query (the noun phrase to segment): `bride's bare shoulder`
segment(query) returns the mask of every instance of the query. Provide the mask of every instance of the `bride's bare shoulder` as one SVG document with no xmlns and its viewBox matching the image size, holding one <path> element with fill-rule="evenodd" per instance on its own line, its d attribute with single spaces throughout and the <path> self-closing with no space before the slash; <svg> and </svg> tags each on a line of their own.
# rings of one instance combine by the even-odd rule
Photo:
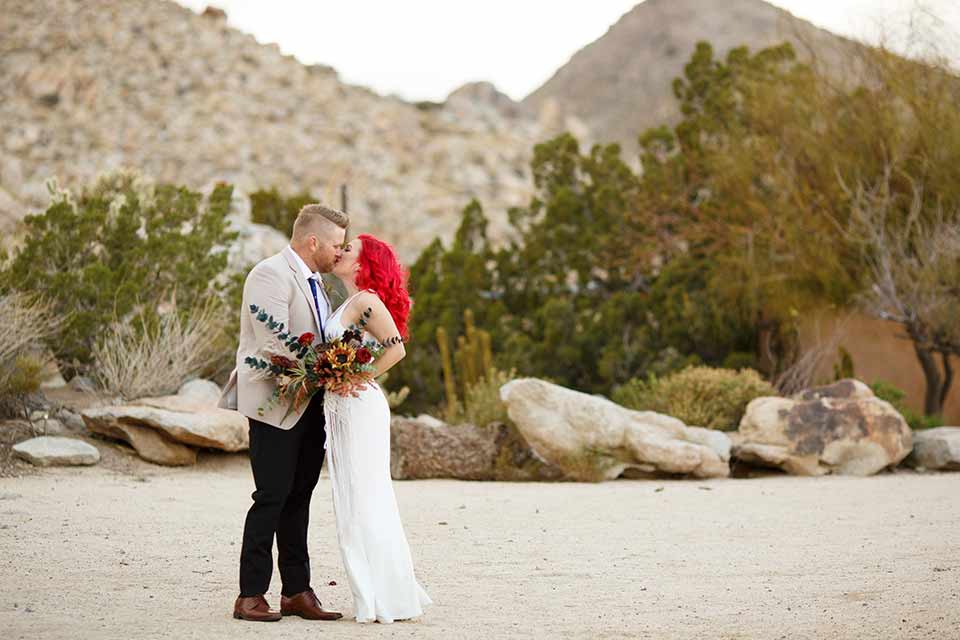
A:
<svg viewBox="0 0 960 640">
<path fill-rule="evenodd" d="M 375 312 L 376 310 L 385 308 L 384 303 L 376 292 L 372 290 L 364 290 L 357 294 L 357 297 L 355 303 L 360 313 L 368 309 Z"/>
<path fill-rule="evenodd" d="M 345 319 L 351 322 L 357 322 L 362 314 L 369 309 L 371 313 L 385 307 L 382 301 L 374 291 L 370 290 L 364 290 L 356 294 L 349 300 L 344 312 Z"/>
</svg>

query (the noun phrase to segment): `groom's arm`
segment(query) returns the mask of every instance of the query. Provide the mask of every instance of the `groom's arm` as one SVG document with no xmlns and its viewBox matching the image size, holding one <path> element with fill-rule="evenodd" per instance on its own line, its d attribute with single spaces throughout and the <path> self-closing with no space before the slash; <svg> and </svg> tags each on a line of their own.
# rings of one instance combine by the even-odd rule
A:
<svg viewBox="0 0 960 640">
<path fill-rule="evenodd" d="M 274 322 L 282 323 L 285 331 L 289 331 L 290 285 L 284 278 L 266 265 L 261 263 L 250 272 L 245 283 L 243 295 L 245 313 L 250 313 L 250 305 L 255 305 L 262 311 L 273 317 Z M 258 351 L 274 352 L 281 353 L 282 348 L 273 331 L 265 324 L 253 317 L 253 330 Z"/>
</svg>

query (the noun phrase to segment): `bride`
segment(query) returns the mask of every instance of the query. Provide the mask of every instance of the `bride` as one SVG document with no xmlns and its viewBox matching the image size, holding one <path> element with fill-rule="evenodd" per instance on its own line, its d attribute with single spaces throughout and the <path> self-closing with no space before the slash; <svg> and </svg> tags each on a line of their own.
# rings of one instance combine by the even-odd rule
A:
<svg viewBox="0 0 960 640">
<path fill-rule="evenodd" d="M 420 616 L 431 600 L 415 578 L 410 550 L 402 526 L 390 475 L 390 411 L 385 395 L 374 381 L 360 388 L 328 388 L 325 395 L 326 443 L 339 545 L 353 596 L 356 622 L 391 622 Z M 345 246 L 332 272 L 343 281 L 349 295 L 346 300 L 327 320 L 325 327 L 328 340 L 340 337 L 350 325 L 358 324 L 364 311 L 371 310 L 364 331 L 388 348 L 374 363 L 378 377 L 406 356 L 402 340 L 406 333 L 410 301 L 404 282 L 404 274 L 391 247 L 373 236 L 362 234 Z"/>
</svg>

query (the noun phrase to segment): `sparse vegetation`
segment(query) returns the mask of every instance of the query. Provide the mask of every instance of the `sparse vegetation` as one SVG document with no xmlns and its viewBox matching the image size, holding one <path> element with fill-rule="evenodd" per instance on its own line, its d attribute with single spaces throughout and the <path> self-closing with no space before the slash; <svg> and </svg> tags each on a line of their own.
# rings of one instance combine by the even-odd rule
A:
<svg viewBox="0 0 960 640">
<path fill-rule="evenodd" d="M 613 401 L 633 409 L 657 411 L 677 418 L 689 425 L 727 431 L 736 430 L 749 402 L 757 397 L 778 395 L 775 389 L 753 369 L 742 369 L 738 371 L 699 366 L 690 367 L 661 378 L 654 376 L 645 381 L 633 380 L 617 389 L 613 395 Z"/>
<path fill-rule="evenodd" d="M 203 371 L 218 350 L 217 338 L 223 333 L 222 316 L 215 301 L 209 301 L 185 313 L 179 313 L 175 308 L 156 317 L 142 318 L 136 323 L 118 321 L 109 326 L 94 348 L 94 376 L 101 386 L 110 393 L 127 399 L 172 394 L 186 381 Z"/>
</svg>

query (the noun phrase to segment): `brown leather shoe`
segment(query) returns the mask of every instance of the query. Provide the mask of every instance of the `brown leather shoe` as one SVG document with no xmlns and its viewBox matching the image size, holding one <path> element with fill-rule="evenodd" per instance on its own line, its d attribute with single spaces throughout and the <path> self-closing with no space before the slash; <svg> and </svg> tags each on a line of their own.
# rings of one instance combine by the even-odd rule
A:
<svg viewBox="0 0 960 640">
<path fill-rule="evenodd" d="M 239 596 L 235 603 L 233 615 L 234 618 L 249 621 L 259 621 L 264 622 L 279 621 L 282 616 L 281 612 L 271 610 L 266 600 L 263 595 L 248 597 Z"/>
<path fill-rule="evenodd" d="M 283 616 L 296 615 L 308 620 L 325 620 L 330 621 L 337 620 L 343 617 L 341 612 L 324 611 L 312 588 L 290 597 L 281 596 L 281 612 Z"/>
</svg>

